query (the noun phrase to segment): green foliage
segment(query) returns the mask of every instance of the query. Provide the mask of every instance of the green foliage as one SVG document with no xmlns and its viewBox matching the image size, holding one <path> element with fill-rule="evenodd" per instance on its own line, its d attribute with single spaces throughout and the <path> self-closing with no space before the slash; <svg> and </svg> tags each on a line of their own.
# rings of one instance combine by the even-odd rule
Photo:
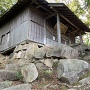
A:
<svg viewBox="0 0 90 90">
<path fill-rule="evenodd" d="M 84 0 L 85 7 L 90 9 L 90 0 Z"/>
<path fill-rule="evenodd" d="M 45 78 L 45 80 L 52 80 L 53 78 L 53 71 L 48 69 L 47 70 L 43 70 L 39 71 L 39 74 L 38 79 Z"/>
<path fill-rule="evenodd" d="M 44 70 L 44 74 L 48 75 L 52 75 L 53 73 L 54 72 L 50 70 L 46 70 L 45 72 Z"/>
<path fill-rule="evenodd" d="M 69 5 L 68 3 L 68 7 L 79 17 L 81 15 L 85 14 L 85 12 L 83 8 L 82 6 L 81 8 L 80 2 L 77 0 L 73 0 Z"/>
<path fill-rule="evenodd" d="M 18 0 L 0 0 L 0 15 L 4 14 L 4 13 L 12 7 L 17 1 Z"/>
<path fill-rule="evenodd" d="M 16 73 L 17 78 L 22 81 L 23 79 L 22 73 L 20 71 Z"/>
<path fill-rule="evenodd" d="M 83 39 L 85 44 L 89 46 L 90 46 L 90 33 L 85 33 L 87 34 L 83 35 Z"/>
</svg>

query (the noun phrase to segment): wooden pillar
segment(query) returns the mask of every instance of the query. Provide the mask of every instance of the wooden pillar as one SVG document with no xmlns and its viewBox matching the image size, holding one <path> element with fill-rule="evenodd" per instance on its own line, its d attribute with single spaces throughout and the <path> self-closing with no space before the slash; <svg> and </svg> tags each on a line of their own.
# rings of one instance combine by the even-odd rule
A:
<svg viewBox="0 0 90 90">
<path fill-rule="evenodd" d="M 46 44 L 46 19 L 44 19 L 44 44 Z"/>
<path fill-rule="evenodd" d="M 79 35 L 80 39 L 80 42 L 82 45 L 83 41 L 82 36 L 80 31 Z"/>
<path fill-rule="evenodd" d="M 61 33 L 60 22 L 60 18 L 58 12 L 57 14 L 57 32 L 58 42 L 58 46 L 62 45 L 61 44 Z"/>
</svg>

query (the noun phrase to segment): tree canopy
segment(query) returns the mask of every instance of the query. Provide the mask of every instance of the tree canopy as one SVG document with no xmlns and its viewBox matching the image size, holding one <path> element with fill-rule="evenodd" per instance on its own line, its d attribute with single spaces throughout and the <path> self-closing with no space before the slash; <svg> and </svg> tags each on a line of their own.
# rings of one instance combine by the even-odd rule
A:
<svg viewBox="0 0 90 90">
<path fill-rule="evenodd" d="M 12 7 L 17 1 L 18 0 L 0 0 L 0 15 L 4 14 L 4 13 Z"/>
</svg>

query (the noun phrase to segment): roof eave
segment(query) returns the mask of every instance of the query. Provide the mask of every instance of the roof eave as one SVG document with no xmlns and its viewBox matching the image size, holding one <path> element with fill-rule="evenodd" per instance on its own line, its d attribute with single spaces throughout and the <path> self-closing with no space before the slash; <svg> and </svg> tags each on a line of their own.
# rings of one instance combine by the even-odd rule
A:
<svg viewBox="0 0 90 90">
<path fill-rule="evenodd" d="M 63 7 L 67 8 L 68 11 L 72 13 L 73 18 L 76 18 L 78 21 L 79 22 L 85 27 L 85 31 L 83 28 L 83 31 L 88 32 L 90 32 L 90 28 L 79 19 L 67 6 L 63 3 L 48 3 L 48 5 L 50 8 L 54 8 L 52 7 L 57 8 L 65 8 Z M 79 30 L 81 29 L 79 26 Z M 73 24 L 75 24 L 74 22 Z M 77 25 L 75 26 L 77 27 Z M 67 19 L 68 19 L 68 18 L 67 17 Z M 70 22 L 71 22 L 71 21 L 70 20 Z M 77 28 L 77 29 L 78 29 L 78 28 Z"/>
</svg>

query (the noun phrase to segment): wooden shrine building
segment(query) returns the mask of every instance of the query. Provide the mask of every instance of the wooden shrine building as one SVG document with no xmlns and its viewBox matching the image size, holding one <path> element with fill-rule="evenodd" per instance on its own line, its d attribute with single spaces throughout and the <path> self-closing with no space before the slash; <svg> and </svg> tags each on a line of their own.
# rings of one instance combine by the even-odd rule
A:
<svg viewBox="0 0 90 90">
<path fill-rule="evenodd" d="M 7 12 L 1 17 L 0 18 L 0 52 L 6 51 L 14 47 L 18 44 L 22 42 L 27 40 L 38 43 L 42 45 L 55 46 L 60 46 L 61 44 L 61 43 L 69 45 L 70 44 L 74 44 L 75 42 L 75 37 L 80 36 L 80 40 L 82 44 L 83 40 L 82 42 L 82 35 L 86 32 L 90 32 L 90 29 L 74 14 L 65 4 L 61 3 L 48 3 L 47 1 L 43 0 L 18 0 L 18 2 Z"/>
</svg>

